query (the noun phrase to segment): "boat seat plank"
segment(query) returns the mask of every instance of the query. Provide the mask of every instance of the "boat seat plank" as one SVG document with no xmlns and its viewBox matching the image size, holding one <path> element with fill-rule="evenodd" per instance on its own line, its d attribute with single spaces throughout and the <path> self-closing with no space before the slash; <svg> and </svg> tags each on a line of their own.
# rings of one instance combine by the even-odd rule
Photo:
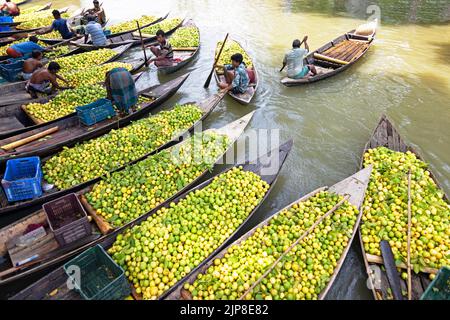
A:
<svg viewBox="0 0 450 320">
<path fill-rule="evenodd" d="M 24 126 L 16 117 L 3 117 L 1 118 L 0 119 L 0 131 L 8 131 L 20 129 L 25 127 Z"/>
</svg>

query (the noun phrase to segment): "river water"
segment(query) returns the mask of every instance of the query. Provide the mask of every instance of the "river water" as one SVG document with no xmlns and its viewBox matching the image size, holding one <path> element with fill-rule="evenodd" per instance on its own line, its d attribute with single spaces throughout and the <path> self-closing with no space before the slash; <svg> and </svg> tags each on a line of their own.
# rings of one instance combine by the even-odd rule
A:
<svg viewBox="0 0 450 320">
<path fill-rule="evenodd" d="M 251 111 L 257 110 L 249 127 L 255 129 L 280 129 L 281 141 L 294 138 L 294 147 L 274 189 L 246 229 L 308 192 L 320 186 L 331 185 L 357 171 L 363 147 L 382 114 L 386 113 L 409 143 L 421 153 L 446 191 L 450 193 L 450 24 L 450 1 L 400 0 L 359 1 L 353 0 L 323 0 L 297 1 L 255 0 L 251 1 L 209 0 L 188 1 L 178 0 L 153 1 L 131 0 L 124 1 L 104 0 L 104 7 L 110 22 L 114 23 L 144 14 L 158 15 L 170 11 L 172 16 L 193 18 L 201 31 L 201 51 L 195 62 L 176 74 L 159 78 L 154 70 L 145 76 L 149 81 L 164 82 L 188 71 L 192 74 L 181 89 L 165 106 L 169 107 L 176 102 L 197 101 L 218 90 L 213 82 L 208 90 L 203 89 L 203 83 L 210 71 L 216 43 L 228 32 L 244 46 L 254 59 L 260 75 L 260 87 L 250 106 L 242 106 L 227 97 L 205 122 L 204 127 L 219 127 Z M 279 84 L 282 77 L 279 71 L 284 53 L 289 49 L 293 39 L 308 35 L 310 48 L 314 49 L 362 23 L 369 17 L 366 10 L 369 5 L 378 5 L 381 21 L 375 44 L 364 58 L 345 72 L 322 82 L 301 87 L 287 88 Z M 370 294 L 365 284 L 366 278 L 359 247 L 354 243 L 336 282 L 328 297 L 332 299 L 371 299 Z M 91 1 L 67 1 L 55 0 L 52 7 L 77 6 L 91 6 Z M 138 57 L 141 53 L 137 48 L 133 54 Z"/>
</svg>

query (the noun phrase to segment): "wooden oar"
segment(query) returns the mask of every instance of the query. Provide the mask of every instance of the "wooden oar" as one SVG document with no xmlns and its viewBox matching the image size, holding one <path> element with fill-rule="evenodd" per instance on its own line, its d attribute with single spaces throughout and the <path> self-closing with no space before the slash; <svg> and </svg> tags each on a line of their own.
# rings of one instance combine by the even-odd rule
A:
<svg viewBox="0 0 450 320">
<path fill-rule="evenodd" d="M 215 60 L 214 64 L 210 73 L 204 85 L 204 88 L 208 88 L 210 84 L 215 67 L 219 60 L 219 59 L 224 47 L 229 35 L 229 33 L 227 33 L 222 45 L 222 46 Z"/>
<path fill-rule="evenodd" d="M 408 300 L 412 299 L 411 268 L 411 170 L 409 170 L 408 175 L 408 222 L 407 243 L 407 265 L 408 285 Z"/>
<path fill-rule="evenodd" d="M 1 146 L 0 149 L 2 149 L 8 151 L 29 143 L 53 133 L 59 130 L 58 126 L 51 128 L 41 132 L 33 135 L 14 142 Z"/>
<path fill-rule="evenodd" d="M 138 21 L 136 21 L 137 27 L 138 29 L 141 42 L 142 49 L 144 54 L 145 64 L 146 67 L 150 66 L 149 65 L 146 53 L 144 42 L 142 36 L 140 25 Z"/>
<path fill-rule="evenodd" d="M 381 253 L 383 258 L 383 262 L 385 267 L 388 280 L 390 286 L 395 300 L 403 300 L 401 289 L 401 284 L 400 277 L 398 273 L 391 247 L 388 241 L 382 240 L 380 243 Z"/>
<path fill-rule="evenodd" d="M 346 201 L 351 197 L 348 194 L 332 208 L 322 216 L 305 232 L 286 250 L 281 255 L 268 269 L 258 280 L 253 283 L 245 293 L 241 296 L 239 300 L 242 300 L 273 270 L 276 266 L 294 247 L 314 230 L 316 226 L 320 224 L 324 219 L 330 215 L 342 205 Z"/>
</svg>

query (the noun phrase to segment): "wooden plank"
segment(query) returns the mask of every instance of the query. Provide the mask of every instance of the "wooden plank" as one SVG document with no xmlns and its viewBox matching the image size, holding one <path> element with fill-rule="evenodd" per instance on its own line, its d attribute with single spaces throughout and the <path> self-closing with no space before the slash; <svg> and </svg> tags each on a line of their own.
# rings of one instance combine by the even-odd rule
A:
<svg viewBox="0 0 450 320">
<path fill-rule="evenodd" d="M 366 258 L 368 262 L 382 265 L 383 264 L 383 260 L 382 257 L 375 255 L 370 254 L 366 254 Z M 426 267 L 421 270 L 424 273 L 433 274 L 437 274 L 439 270 L 432 268 Z M 406 264 L 402 263 L 396 266 L 402 269 L 407 269 L 407 268 Z"/>
</svg>

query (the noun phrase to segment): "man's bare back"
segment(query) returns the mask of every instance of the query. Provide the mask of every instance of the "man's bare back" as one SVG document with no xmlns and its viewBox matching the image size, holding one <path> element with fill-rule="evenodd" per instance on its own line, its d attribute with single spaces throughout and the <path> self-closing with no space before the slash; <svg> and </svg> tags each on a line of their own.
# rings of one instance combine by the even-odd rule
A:
<svg viewBox="0 0 450 320">
<path fill-rule="evenodd" d="M 30 83 L 35 84 L 42 84 L 45 82 L 50 82 L 54 87 L 58 88 L 57 79 L 56 75 L 51 73 L 47 68 L 44 68 L 33 73 L 32 77 L 30 79 Z"/>
<path fill-rule="evenodd" d="M 42 67 L 42 63 L 40 60 L 33 58 L 28 58 L 24 63 L 23 68 L 23 72 L 26 73 L 32 73 L 36 70 Z"/>
</svg>

